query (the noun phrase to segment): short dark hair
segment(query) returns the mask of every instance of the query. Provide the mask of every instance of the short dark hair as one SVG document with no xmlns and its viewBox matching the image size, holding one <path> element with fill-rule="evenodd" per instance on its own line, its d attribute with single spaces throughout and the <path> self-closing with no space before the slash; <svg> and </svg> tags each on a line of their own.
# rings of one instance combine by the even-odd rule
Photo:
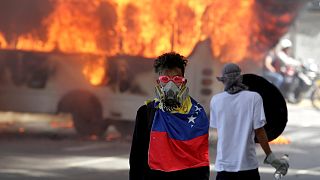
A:
<svg viewBox="0 0 320 180">
<path fill-rule="evenodd" d="M 175 52 L 170 52 L 160 55 L 154 62 L 154 69 L 156 73 L 158 73 L 166 69 L 171 69 L 176 68 L 176 67 L 181 69 L 183 75 L 184 75 L 186 64 L 187 66 L 187 59 L 183 56 Z"/>
</svg>

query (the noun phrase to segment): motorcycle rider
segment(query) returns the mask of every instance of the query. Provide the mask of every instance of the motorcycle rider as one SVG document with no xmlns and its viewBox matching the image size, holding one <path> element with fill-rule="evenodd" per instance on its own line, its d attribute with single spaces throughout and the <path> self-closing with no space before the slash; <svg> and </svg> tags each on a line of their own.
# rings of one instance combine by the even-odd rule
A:
<svg viewBox="0 0 320 180">
<path fill-rule="evenodd" d="M 282 93 L 285 97 L 287 99 L 290 101 L 294 99 L 294 95 L 293 93 L 296 85 L 294 85 L 292 80 L 286 81 L 286 80 L 288 73 L 287 74 L 288 69 L 292 68 L 294 72 L 296 70 L 298 66 L 301 66 L 301 62 L 297 60 L 290 56 L 289 51 L 291 50 L 292 46 L 292 42 L 288 39 L 282 39 L 280 42 L 280 49 L 277 53 L 277 62 L 279 63 L 278 67 L 280 68 L 279 70 L 282 75 L 283 73 L 284 80 L 282 84 L 280 89 Z"/>
<path fill-rule="evenodd" d="M 301 65 L 300 61 L 299 61 L 295 59 L 289 55 L 289 52 L 292 47 L 292 42 L 288 39 L 282 39 L 280 42 L 280 51 L 277 52 L 277 59 L 279 60 L 280 66 L 280 71 L 283 72 L 285 70 L 286 66 L 290 65 L 295 67 Z"/>
<path fill-rule="evenodd" d="M 282 39 L 279 43 L 279 49 L 278 51 L 274 50 L 271 50 L 270 53 L 266 56 L 264 66 L 265 71 L 264 72 L 264 77 L 276 86 L 282 93 L 285 97 L 289 98 L 291 98 L 286 96 L 288 95 L 289 97 L 292 93 L 295 87 L 291 86 L 287 86 L 286 78 L 287 78 L 286 74 L 288 74 L 286 72 L 290 67 L 294 69 L 301 65 L 301 62 L 297 60 L 290 56 L 290 51 L 292 46 L 292 42 L 288 39 Z"/>
<path fill-rule="evenodd" d="M 275 49 L 272 49 L 267 55 L 265 58 L 263 69 L 263 77 L 264 77 L 270 82 L 275 85 L 278 89 L 280 89 L 284 79 L 283 75 L 280 72 L 279 74 L 279 70 L 276 69 L 280 69 L 280 67 L 278 68 L 276 66 L 275 59 L 276 61 L 276 56 Z"/>
</svg>

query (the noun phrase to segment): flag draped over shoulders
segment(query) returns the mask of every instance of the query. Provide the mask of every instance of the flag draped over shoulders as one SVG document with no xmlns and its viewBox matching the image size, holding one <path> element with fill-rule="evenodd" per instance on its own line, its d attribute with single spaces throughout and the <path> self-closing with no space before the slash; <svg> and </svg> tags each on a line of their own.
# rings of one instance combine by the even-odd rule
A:
<svg viewBox="0 0 320 180">
<path fill-rule="evenodd" d="M 164 171 L 167 172 L 199 167 L 205 166 L 209 166 L 208 151 L 208 137 L 209 121 L 202 106 L 190 97 L 188 104 L 190 105 L 189 111 L 185 113 L 178 112 L 172 113 L 164 111 L 160 108 L 157 109 L 151 129 L 149 149 L 148 162 L 151 169 Z M 159 106 L 159 102 L 155 102 L 155 107 Z"/>
</svg>

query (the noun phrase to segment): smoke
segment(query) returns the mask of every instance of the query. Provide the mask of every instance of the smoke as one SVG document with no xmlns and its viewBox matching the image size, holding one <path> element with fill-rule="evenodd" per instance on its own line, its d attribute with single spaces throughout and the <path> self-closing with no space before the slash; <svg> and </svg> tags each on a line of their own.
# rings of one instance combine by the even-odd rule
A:
<svg viewBox="0 0 320 180">
<path fill-rule="evenodd" d="M 6 37 L 8 42 L 16 39 L 18 35 L 29 33 L 36 33 L 40 37 L 46 34 L 42 32 L 46 30 L 42 28 L 42 21 L 45 17 L 49 15 L 53 9 L 53 3 L 49 0 L 1 0 L 0 7 L 0 30 Z M 37 32 L 33 32 L 36 28 Z"/>
<path fill-rule="evenodd" d="M 262 52 L 266 52 L 275 46 L 283 35 L 287 33 L 292 24 L 295 20 L 299 13 L 299 11 L 306 1 L 302 0 L 256 0 L 255 7 L 254 5 L 255 12 L 257 19 L 257 26 L 259 27 L 257 30 L 253 31 L 254 33 L 253 37 L 257 38 L 252 40 L 251 51 L 255 53 Z"/>
<path fill-rule="evenodd" d="M 115 28 L 117 24 L 118 20 L 118 19 L 115 7 L 112 4 L 108 2 L 102 2 L 96 12 L 97 14 L 97 18 L 95 19 L 99 20 L 99 22 L 101 29 L 98 41 L 98 44 L 100 48 L 106 50 L 110 50 L 114 48 L 114 47 L 117 42 L 114 37 L 118 33 Z"/>
</svg>

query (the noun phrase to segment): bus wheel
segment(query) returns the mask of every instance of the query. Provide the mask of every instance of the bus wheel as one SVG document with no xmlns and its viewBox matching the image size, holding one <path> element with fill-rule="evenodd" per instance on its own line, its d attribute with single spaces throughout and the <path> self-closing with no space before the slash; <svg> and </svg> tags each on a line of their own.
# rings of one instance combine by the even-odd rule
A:
<svg viewBox="0 0 320 180">
<path fill-rule="evenodd" d="M 74 127 L 79 135 L 87 137 L 90 136 L 98 136 L 98 137 L 102 136 L 105 131 L 107 127 L 107 123 L 102 117 L 102 107 L 97 97 L 89 92 L 85 91 L 78 90 L 80 91 L 74 91 L 69 93 L 62 97 L 58 105 L 58 112 L 62 112 L 71 113 L 73 117 Z"/>
</svg>

